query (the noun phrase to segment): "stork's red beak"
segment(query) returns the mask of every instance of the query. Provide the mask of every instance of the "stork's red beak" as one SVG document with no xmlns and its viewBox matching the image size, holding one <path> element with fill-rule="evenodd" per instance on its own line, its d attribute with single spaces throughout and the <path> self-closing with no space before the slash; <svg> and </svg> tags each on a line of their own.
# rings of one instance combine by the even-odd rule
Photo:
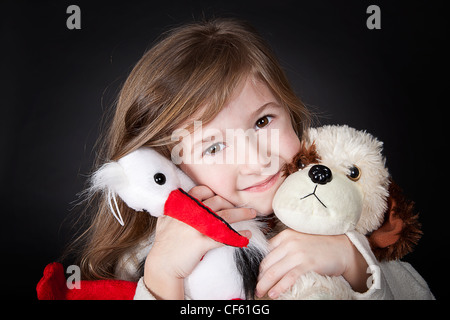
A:
<svg viewBox="0 0 450 320">
<path fill-rule="evenodd" d="M 165 215 L 172 217 L 189 225 L 196 229 L 200 232 L 216 241 L 235 247 L 246 247 L 249 242 L 248 238 L 241 235 L 236 231 L 224 220 L 212 210 L 197 199 L 193 197 L 180 188 L 171 192 L 165 204 L 164 211 Z"/>
</svg>

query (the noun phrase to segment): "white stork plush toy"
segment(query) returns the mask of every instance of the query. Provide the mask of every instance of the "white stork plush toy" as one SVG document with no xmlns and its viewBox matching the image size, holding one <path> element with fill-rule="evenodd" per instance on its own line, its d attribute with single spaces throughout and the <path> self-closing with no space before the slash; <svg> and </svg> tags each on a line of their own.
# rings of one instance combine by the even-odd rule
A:
<svg viewBox="0 0 450 320">
<path fill-rule="evenodd" d="M 123 225 L 123 221 L 117 203 L 116 196 L 120 197 L 129 207 L 137 211 L 145 211 L 156 217 L 166 215 L 186 223 L 211 238 L 227 245 L 208 252 L 192 273 L 185 280 L 185 295 L 192 299 L 243 299 L 253 297 L 254 287 L 246 287 L 244 283 L 252 283 L 256 280 L 257 274 L 248 274 L 258 269 L 259 263 L 266 253 L 267 247 L 266 240 L 257 221 L 243 221 L 230 225 L 205 205 L 187 193 L 196 184 L 170 161 L 151 148 L 142 147 L 118 160 L 104 164 L 93 176 L 91 187 L 93 191 L 103 191 L 109 202 L 110 209 L 119 223 Z M 152 245 L 152 237 L 131 252 L 119 262 L 116 271 L 121 279 L 130 280 L 135 279 L 141 262 L 144 261 Z M 234 228 L 244 229 L 252 231 L 252 237 L 250 241 L 236 232 Z M 247 264 L 256 264 L 253 267 Z"/>
</svg>

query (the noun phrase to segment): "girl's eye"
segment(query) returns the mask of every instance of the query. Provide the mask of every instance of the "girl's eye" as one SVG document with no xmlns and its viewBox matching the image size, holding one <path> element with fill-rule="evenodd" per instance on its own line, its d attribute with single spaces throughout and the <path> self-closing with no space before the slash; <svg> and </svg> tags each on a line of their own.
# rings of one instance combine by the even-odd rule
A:
<svg viewBox="0 0 450 320">
<path fill-rule="evenodd" d="M 223 150 L 226 146 L 222 143 L 219 142 L 212 145 L 205 150 L 204 155 L 209 155 L 213 156 L 217 153 Z"/>
<path fill-rule="evenodd" d="M 268 115 L 263 117 L 262 117 L 256 121 L 255 126 L 255 128 L 256 130 L 261 129 L 265 127 L 272 121 L 273 117 Z"/>
</svg>

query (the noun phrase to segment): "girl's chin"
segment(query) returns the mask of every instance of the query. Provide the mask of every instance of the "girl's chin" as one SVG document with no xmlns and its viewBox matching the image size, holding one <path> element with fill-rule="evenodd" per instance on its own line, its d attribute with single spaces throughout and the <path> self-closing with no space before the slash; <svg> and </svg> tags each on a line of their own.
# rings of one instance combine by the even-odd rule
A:
<svg viewBox="0 0 450 320">
<path fill-rule="evenodd" d="M 257 216 L 267 216 L 273 213 L 272 202 L 272 200 L 274 196 L 274 194 L 268 193 L 262 196 L 258 196 L 252 195 L 254 196 L 250 197 L 249 198 L 248 193 L 245 198 L 241 197 L 240 199 L 238 207 L 246 207 L 255 209 L 257 212 Z"/>
<path fill-rule="evenodd" d="M 260 203 L 253 205 L 247 205 L 250 207 L 256 210 L 257 212 L 257 216 L 267 216 L 273 213 L 272 205 L 271 201 L 269 204 L 265 205 L 264 205 L 261 203 Z"/>
<path fill-rule="evenodd" d="M 256 210 L 257 212 L 257 216 L 264 217 L 262 216 L 267 216 L 273 213 L 272 204 L 271 202 L 267 204 L 262 203 L 262 201 L 249 201 L 245 202 L 235 203 L 236 208 L 237 207 L 248 208 L 252 208 Z"/>
</svg>

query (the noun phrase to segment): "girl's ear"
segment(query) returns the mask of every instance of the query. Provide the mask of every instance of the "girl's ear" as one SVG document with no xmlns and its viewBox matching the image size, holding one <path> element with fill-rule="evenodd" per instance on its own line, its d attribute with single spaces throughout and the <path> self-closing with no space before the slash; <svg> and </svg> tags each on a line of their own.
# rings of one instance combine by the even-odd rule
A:
<svg viewBox="0 0 450 320">
<path fill-rule="evenodd" d="M 122 217 L 117 203 L 116 196 L 117 190 L 124 187 L 128 184 L 128 180 L 126 175 L 122 167 L 119 163 L 113 161 L 105 164 L 101 167 L 92 175 L 90 189 L 90 193 L 101 192 L 106 198 L 111 211 L 113 215 L 122 226 L 124 226 L 123 218 Z M 115 207 L 113 207 L 112 200 L 113 200 Z"/>
<path fill-rule="evenodd" d="M 380 228 L 374 231 L 368 237 L 372 250 L 378 261 L 387 261 L 400 259 L 408 253 L 412 251 L 414 247 L 422 236 L 421 225 L 418 220 L 418 215 L 415 211 L 413 202 L 405 198 L 400 188 L 391 180 L 389 189 L 388 208 L 385 214 L 384 221 Z"/>
</svg>

